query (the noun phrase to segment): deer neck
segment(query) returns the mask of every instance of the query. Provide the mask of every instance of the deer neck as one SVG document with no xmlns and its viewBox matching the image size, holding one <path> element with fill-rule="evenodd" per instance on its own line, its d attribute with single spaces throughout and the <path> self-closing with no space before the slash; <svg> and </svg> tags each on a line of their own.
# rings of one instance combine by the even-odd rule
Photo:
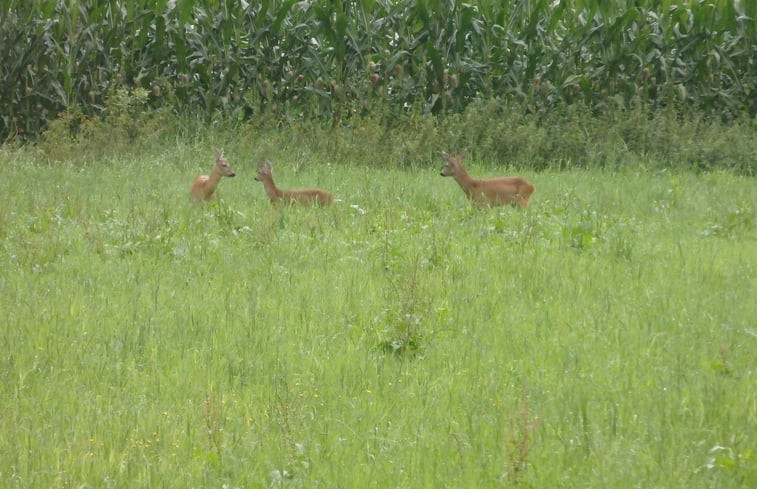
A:
<svg viewBox="0 0 757 489">
<path fill-rule="evenodd" d="M 468 192 L 474 184 L 474 179 L 470 176 L 462 165 L 459 165 L 456 172 L 454 174 L 454 178 L 463 190 Z"/>
<path fill-rule="evenodd" d="M 220 181 L 222 175 L 215 166 L 210 174 L 207 183 L 207 188 L 211 189 L 215 189 Z"/>
<path fill-rule="evenodd" d="M 272 177 L 267 175 L 262 178 L 262 182 L 266 193 L 272 201 L 279 199 L 283 196 L 283 192 L 279 189 L 275 185 Z"/>
</svg>

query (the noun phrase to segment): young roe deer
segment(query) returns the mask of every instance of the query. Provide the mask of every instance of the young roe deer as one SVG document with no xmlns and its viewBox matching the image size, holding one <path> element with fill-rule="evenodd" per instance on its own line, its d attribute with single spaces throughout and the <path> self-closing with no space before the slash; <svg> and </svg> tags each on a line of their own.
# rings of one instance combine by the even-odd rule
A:
<svg viewBox="0 0 757 489">
<path fill-rule="evenodd" d="M 467 197 L 480 206 L 487 205 L 494 206 L 507 204 L 519 206 L 524 209 L 528 207 L 528 201 L 535 189 L 533 185 L 525 179 L 520 177 L 506 177 L 483 179 L 476 179 L 469 176 L 461 162 L 466 152 L 456 155 L 441 152 L 446 163 L 441 169 L 440 176 L 452 176 L 464 191 Z"/>
<path fill-rule="evenodd" d="M 209 201 L 212 197 L 221 178 L 225 176 L 228 177 L 234 177 L 235 173 L 229 165 L 223 154 L 223 150 L 215 149 L 215 155 L 216 161 L 211 171 L 211 175 L 198 175 L 193 181 L 190 192 L 193 199 L 198 202 L 203 201 Z"/>
<path fill-rule="evenodd" d="M 305 205 L 311 205 L 315 204 L 323 206 L 333 203 L 333 194 L 327 191 L 320 189 L 282 190 L 277 188 L 273 180 L 272 166 L 269 160 L 259 163 L 258 172 L 254 179 L 263 183 L 265 191 L 269 198 L 271 203 L 275 205 L 281 202 L 288 204 L 298 203 Z"/>
</svg>

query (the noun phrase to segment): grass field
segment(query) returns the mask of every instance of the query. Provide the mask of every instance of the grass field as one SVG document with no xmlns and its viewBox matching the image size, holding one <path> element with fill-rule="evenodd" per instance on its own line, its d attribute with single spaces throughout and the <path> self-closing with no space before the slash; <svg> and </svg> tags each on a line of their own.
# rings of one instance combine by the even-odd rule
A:
<svg viewBox="0 0 757 489">
<path fill-rule="evenodd" d="M 470 208 L 454 180 L 440 177 L 441 157 L 411 169 L 380 169 L 327 161 L 274 160 L 275 177 L 281 187 L 319 186 L 333 191 L 338 200 L 331 209 L 271 208 L 255 176 L 254 162 L 232 146 L 225 152 L 238 177 L 222 180 L 215 203 L 194 206 L 188 192 L 192 178 L 212 165 L 212 147 L 181 147 L 162 156 L 37 165 L 30 153 L 0 152 L 0 311 L 0 486 L 11 488 L 96 488 L 419 487 L 744 488 L 757 486 L 757 182 L 727 173 L 681 173 L 649 170 L 534 172 L 467 162 L 472 176 L 519 173 L 537 186 L 530 210 Z"/>
</svg>

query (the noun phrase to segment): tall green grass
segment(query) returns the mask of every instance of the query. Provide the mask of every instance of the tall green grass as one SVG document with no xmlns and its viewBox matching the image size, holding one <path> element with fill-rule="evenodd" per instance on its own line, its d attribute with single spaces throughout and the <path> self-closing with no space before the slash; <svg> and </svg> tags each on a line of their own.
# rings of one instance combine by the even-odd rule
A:
<svg viewBox="0 0 757 489">
<path fill-rule="evenodd" d="M 53 164 L 39 163 L 32 152 L 0 152 L 0 179 L 11 183 L 0 196 L 0 305 L 4 323 L 0 340 L 0 484 L 6 487 L 511 487 L 752 487 L 757 482 L 755 360 L 755 179 L 717 172 L 552 169 L 541 172 L 470 160 L 472 175 L 518 173 L 533 181 L 537 189 L 528 213 L 506 208 L 478 211 L 470 207 L 454 182 L 437 176 L 442 160 L 431 156 L 408 168 L 368 166 L 339 158 L 304 158 L 257 141 L 226 146 L 226 154 L 238 177 L 221 181 L 217 202 L 202 207 L 189 202 L 190 179 L 211 167 L 213 141 L 179 145 L 163 152 L 97 161 L 73 158 Z M 318 186 L 332 190 L 339 199 L 331 209 L 272 209 L 254 176 L 255 156 L 264 151 L 275 157 L 277 183 L 283 187 Z"/>
</svg>

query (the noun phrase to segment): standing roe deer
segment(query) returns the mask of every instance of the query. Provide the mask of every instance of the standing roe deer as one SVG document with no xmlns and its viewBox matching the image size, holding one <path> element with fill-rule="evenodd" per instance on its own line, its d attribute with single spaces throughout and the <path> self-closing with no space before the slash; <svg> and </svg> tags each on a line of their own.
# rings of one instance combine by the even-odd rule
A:
<svg viewBox="0 0 757 489">
<path fill-rule="evenodd" d="M 462 163 L 465 152 L 454 156 L 442 151 L 442 155 L 446 162 L 440 171 L 441 176 L 452 176 L 464 191 L 468 198 L 478 205 L 489 205 L 493 206 L 506 204 L 517 205 L 524 209 L 528 207 L 528 201 L 535 189 L 533 185 L 525 179 L 520 177 L 506 177 L 483 179 L 476 179 L 469 176 Z"/>
<path fill-rule="evenodd" d="M 275 205 L 281 202 L 288 204 L 297 203 L 307 205 L 317 204 L 323 206 L 333 203 L 333 194 L 324 190 L 320 189 L 284 190 L 277 188 L 273 180 L 272 167 L 270 161 L 264 161 L 259 164 L 258 171 L 255 180 L 263 183 L 265 191 L 269 198 L 271 203 Z"/>
<path fill-rule="evenodd" d="M 234 177 L 235 173 L 229 165 L 223 154 L 223 150 L 215 149 L 215 155 L 216 161 L 211 171 L 211 175 L 198 175 L 193 181 L 190 192 L 192 197 L 195 201 L 207 201 L 211 199 L 222 176 Z"/>
</svg>

